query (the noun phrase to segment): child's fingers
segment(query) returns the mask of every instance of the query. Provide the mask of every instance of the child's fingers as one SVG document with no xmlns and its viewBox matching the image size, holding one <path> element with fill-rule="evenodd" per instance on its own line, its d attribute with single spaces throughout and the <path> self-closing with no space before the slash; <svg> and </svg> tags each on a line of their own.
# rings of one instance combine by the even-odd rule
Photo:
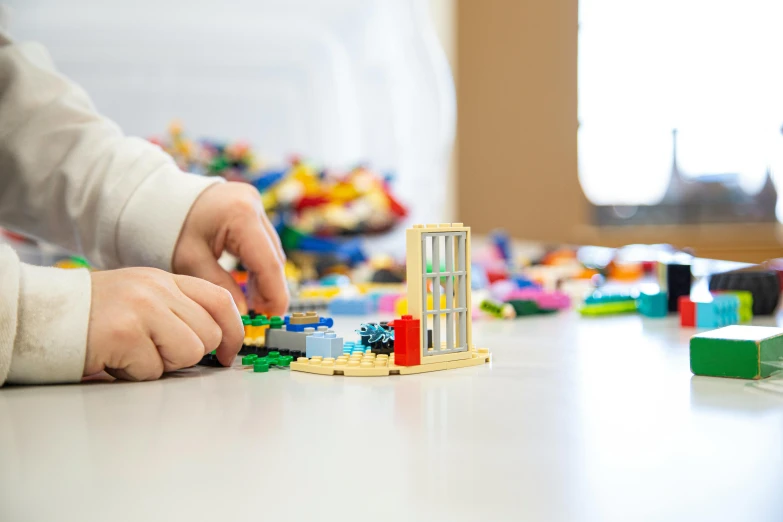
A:
<svg viewBox="0 0 783 522">
<path fill-rule="evenodd" d="M 222 339 L 216 350 L 219 361 L 225 366 L 230 366 L 241 347 L 244 337 L 244 329 L 238 309 L 230 293 L 225 289 L 198 278 L 180 275 L 174 277 L 178 286 L 183 293 L 203 308 L 219 326 L 222 333 Z"/>
<path fill-rule="evenodd" d="M 267 234 L 272 240 L 279 259 L 281 263 L 285 264 L 286 258 L 279 235 L 271 223 L 266 213 L 262 212 L 260 215 L 260 220 L 264 229 L 266 230 Z"/>
<path fill-rule="evenodd" d="M 222 340 L 223 333 L 220 327 L 212 317 L 203 307 L 182 292 L 181 298 L 171 305 L 171 309 L 177 317 L 187 325 L 198 337 L 203 345 L 202 356 L 218 348 Z"/>
<path fill-rule="evenodd" d="M 121 366 L 114 368 L 106 366 L 105 370 L 107 373 L 118 379 L 133 381 L 142 381 L 155 380 L 161 377 L 164 370 L 164 363 L 153 341 L 148 336 L 134 341 L 133 346 L 126 346 L 122 347 L 123 356 Z"/>
<path fill-rule="evenodd" d="M 150 317 L 150 330 L 151 338 L 157 348 L 163 363 L 165 372 L 172 371 L 193 366 L 199 362 L 205 353 L 205 348 L 201 340 L 194 330 L 189 326 L 172 311 L 168 310 L 167 312 L 157 313 Z"/>
<path fill-rule="evenodd" d="M 251 285 L 251 295 L 255 295 L 255 306 L 257 310 L 273 315 L 283 315 L 288 308 L 288 291 L 285 283 L 284 264 L 279 255 L 275 243 L 259 220 L 253 220 L 237 231 L 236 252 L 242 263 L 253 276 L 247 281 Z"/>
<path fill-rule="evenodd" d="M 229 273 L 222 268 L 210 251 L 205 248 L 197 256 L 190 272 L 193 276 L 202 278 L 223 288 L 229 291 L 234 300 L 237 307 L 242 314 L 247 313 L 247 305 L 245 296 L 240 287 Z"/>
</svg>

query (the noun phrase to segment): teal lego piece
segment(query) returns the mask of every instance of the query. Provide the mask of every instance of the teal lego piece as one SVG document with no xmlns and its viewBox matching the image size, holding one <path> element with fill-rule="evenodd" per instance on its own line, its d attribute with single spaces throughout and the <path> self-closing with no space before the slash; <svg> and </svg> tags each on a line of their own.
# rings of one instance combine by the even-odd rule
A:
<svg viewBox="0 0 783 522">
<path fill-rule="evenodd" d="M 736 294 L 716 294 L 712 296 L 712 300 L 708 302 L 696 302 L 696 327 L 703 328 L 718 328 L 726 326 L 738 324 L 740 319 L 739 315 L 740 299 Z"/>
<path fill-rule="evenodd" d="M 594 305 L 612 303 L 616 303 L 634 301 L 638 298 L 638 292 L 631 292 L 627 291 L 617 292 L 607 292 L 600 290 L 596 290 L 584 300 L 584 305 Z"/>
<path fill-rule="evenodd" d="M 642 292 L 637 301 L 637 309 L 641 315 L 652 318 L 662 318 L 668 316 L 668 296 L 666 292 L 658 292 L 652 293 Z"/>
<path fill-rule="evenodd" d="M 335 333 L 331 331 L 323 332 L 318 331 L 314 333 L 306 338 L 306 356 L 310 358 L 318 356 L 325 358 L 336 358 L 343 354 L 343 337 L 337 337 Z"/>
<path fill-rule="evenodd" d="M 351 355 L 354 353 L 365 353 L 371 351 L 368 347 L 360 342 L 350 341 L 344 341 L 343 349 L 342 353 L 346 355 Z"/>
</svg>

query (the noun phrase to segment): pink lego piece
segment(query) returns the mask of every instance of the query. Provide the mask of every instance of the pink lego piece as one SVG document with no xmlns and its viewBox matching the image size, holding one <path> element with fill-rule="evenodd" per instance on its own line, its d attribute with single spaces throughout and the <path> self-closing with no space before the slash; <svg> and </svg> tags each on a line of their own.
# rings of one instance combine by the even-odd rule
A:
<svg viewBox="0 0 783 522">
<path fill-rule="evenodd" d="M 538 298 L 543 294 L 542 290 L 528 287 L 530 288 L 516 289 L 513 291 L 506 297 L 505 301 L 512 300 L 532 300 L 538 302 Z"/>
<path fill-rule="evenodd" d="M 539 289 L 527 288 L 515 290 L 509 294 L 506 300 L 531 300 L 536 302 L 539 308 L 549 310 L 557 310 L 566 309 L 571 306 L 571 301 L 569 296 L 561 292 L 556 291 L 552 292 L 545 292 Z"/>
<path fill-rule="evenodd" d="M 551 292 L 540 295 L 536 301 L 539 307 L 539 308 L 549 310 L 560 310 L 570 308 L 571 304 L 571 300 L 569 296 L 561 292 Z"/>
<path fill-rule="evenodd" d="M 380 297 L 378 301 L 378 311 L 382 313 L 395 313 L 395 305 L 398 299 L 403 295 L 394 293 L 395 294 L 385 294 Z"/>
</svg>

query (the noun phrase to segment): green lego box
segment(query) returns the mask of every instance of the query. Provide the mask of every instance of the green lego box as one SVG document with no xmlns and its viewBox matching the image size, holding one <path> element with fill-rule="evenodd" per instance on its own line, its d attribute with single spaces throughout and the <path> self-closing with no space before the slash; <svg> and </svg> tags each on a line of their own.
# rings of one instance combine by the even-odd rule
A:
<svg viewBox="0 0 783 522">
<path fill-rule="evenodd" d="M 779 369 L 783 360 L 783 328 L 733 325 L 693 336 L 690 341 L 690 362 L 692 372 L 696 375 L 753 379 L 766 378 Z"/>
</svg>

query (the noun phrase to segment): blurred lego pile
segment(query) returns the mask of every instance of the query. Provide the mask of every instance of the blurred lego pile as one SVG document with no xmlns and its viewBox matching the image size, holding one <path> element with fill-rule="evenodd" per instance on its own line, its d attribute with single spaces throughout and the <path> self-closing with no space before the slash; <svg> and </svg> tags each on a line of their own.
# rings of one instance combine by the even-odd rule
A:
<svg viewBox="0 0 783 522">
<path fill-rule="evenodd" d="M 619 249 L 596 247 L 562 247 L 545 249 L 535 257 L 515 254 L 509 238 L 501 231 L 495 231 L 474 254 L 471 262 L 473 319 L 511 319 L 549 314 L 573 308 L 584 318 L 633 313 L 650 318 L 660 318 L 679 313 L 682 326 L 710 328 L 750 321 L 753 315 L 770 315 L 776 311 L 780 293 L 780 268 L 774 261 L 759 266 L 700 259 L 666 245 L 633 245 Z M 292 311 L 319 310 L 334 315 L 364 315 L 375 314 L 399 316 L 407 313 L 405 266 L 385 257 L 370 260 L 340 274 L 311 275 L 291 274 Z M 433 309 L 433 293 L 430 287 L 427 297 L 429 309 Z M 439 297 L 445 307 L 445 291 L 441 288 Z"/>
<path fill-rule="evenodd" d="M 149 139 L 171 155 L 182 170 L 209 176 L 220 176 L 232 181 L 242 181 L 254 185 L 262 195 L 266 212 L 279 228 L 295 231 L 294 241 L 300 241 L 299 235 L 334 236 L 383 233 L 396 225 L 407 215 L 407 210 L 393 195 L 390 187 L 391 175 L 382 175 L 362 164 L 344 172 L 319 169 L 297 157 L 291 158 L 288 166 L 282 169 L 268 169 L 245 141 L 226 143 L 213 140 L 194 141 L 185 135 L 181 124 L 175 122 L 170 125 L 167 137 Z"/>
</svg>

